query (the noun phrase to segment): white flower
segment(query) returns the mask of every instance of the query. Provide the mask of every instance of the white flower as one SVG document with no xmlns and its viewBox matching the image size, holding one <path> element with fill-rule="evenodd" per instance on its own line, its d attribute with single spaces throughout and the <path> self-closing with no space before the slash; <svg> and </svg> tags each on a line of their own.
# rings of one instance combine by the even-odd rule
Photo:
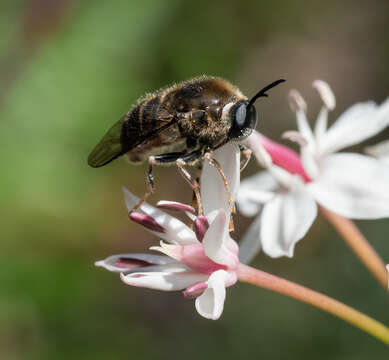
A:
<svg viewBox="0 0 389 360">
<path fill-rule="evenodd" d="M 205 162 L 201 182 L 201 189 L 204 209 L 206 216 L 195 216 L 191 207 L 180 203 L 163 201 L 158 204 L 161 208 L 185 211 L 194 222 L 195 231 L 176 218 L 146 203 L 142 205 L 139 211 L 131 214 L 129 218 L 143 225 L 162 240 L 159 245 L 151 248 L 165 255 L 137 254 L 114 255 L 95 263 L 110 271 L 119 272 L 122 281 L 129 285 L 167 291 L 184 290 L 184 296 L 188 298 L 196 298 L 195 306 L 199 314 L 206 318 L 217 320 L 221 316 L 223 309 L 226 292 L 225 288 L 236 283 L 239 262 L 238 257 L 238 246 L 229 233 L 229 223 L 232 205 L 228 203 L 228 198 L 224 187 L 215 168 Z M 229 144 L 215 152 L 215 158 L 220 163 L 228 181 L 232 197 L 234 200 L 239 184 L 239 176 L 240 154 L 238 147 L 234 144 Z M 126 189 L 124 189 L 126 204 L 130 211 L 139 199 Z"/>
<path fill-rule="evenodd" d="M 335 98 L 329 86 L 324 81 L 315 81 L 313 85 L 318 91 L 323 101 L 323 106 L 319 114 L 314 131 L 310 127 L 306 115 L 306 105 L 304 100 L 296 90 L 290 92 L 291 107 L 296 113 L 298 132 L 287 132 L 284 136 L 297 142 L 301 148 L 300 157 L 292 150 L 269 139 L 258 133 L 253 133 L 246 142 L 256 155 L 260 163 L 265 166 L 268 170 L 243 181 L 237 199 L 239 209 L 246 215 L 253 215 L 260 212 L 260 217 L 254 222 L 241 243 L 241 250 L 246 248 L 259 249 L 259 240 L 265 252 L 272 257 L 293 256 L 294 245 L 306 234 L 317 215 L 317 204 L 345 217 L 356 219 L 375 219 L 389 216 L 389 168 L 372 157 L 354 153 L 335 153 L 339 150 L 362 141 L 376 134 L 389 125 L 389 99 L 379 106 L 372 102 L 359 103 L 354 105 L 341 115 L 331 127 L 327 129 L 327 119 L 329 111 L 335 107 Z"/>
</svg>

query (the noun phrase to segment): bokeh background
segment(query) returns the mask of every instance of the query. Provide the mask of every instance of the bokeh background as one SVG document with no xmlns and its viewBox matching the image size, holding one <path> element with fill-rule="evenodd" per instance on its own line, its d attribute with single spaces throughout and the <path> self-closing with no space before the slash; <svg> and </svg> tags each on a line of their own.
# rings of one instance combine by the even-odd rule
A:
<svg viewBox="0 0 389 360">
<path fill-rule="evenodd" d="M 98 170 L 87 167 L 86 159 L 90 151 L 109 126 L 123 114 L 140 95 L 171 83 L 202 74 L 222 76 L 237 84 L 248 96 L 275 79 L 286 77 L 288 82 L 273 91 L 270 99 L 258 103 L 261 130 L 277 140 L 283 131 L 295 128 L 295 120 L 285 99 L 289 88 L 299 88 L 308 101 L 310 118 L 314 118 L 320 106 L 319 98 L 311 88 L 313 79 L 322 78 L 329 82 L 337 95 L 337 107 L 332 116 L 332 120 L 354 102 L 372 99 L 381 102 L 389 95 L 389 44 L 388 39 L 389 3 L 385 1 L 310 1 L 290 0 L 258 1 L 98 0 L 90 1 L 62 0 L 2 0 L 0 6 L 0 195 L 1 202 L 0 295 L 0 359 L 220 359 L 326 359 L 359 360 L 388 358 L 388 348 L 366 334 L 327 314 L 291 299 L 241 283 L 229 289 L 224 314 L 218 322 L 207 321 L 196 314 L 193 302 L 176 293 L 163 293 L 125 286 L 116 275 L 94 267 L 93 262 L 114 253 L 143 251 L 158 241 L 138 225 L 128 222 L 120 186 L 125 185 L 138 194 L 143 194 L 145 166 L 131 166 L 120 160 Z M 311 231 L 298 245 L 294 259 L 271 259 L 262 254 L 257 257 L 255 266 L 323 292 L 389 324 L 388 298 L 324 219 L 319 217 Z M 192 193 L 174 168 L 156 168 L 157 191 L 150 202 L 162 199 L 189 201 Z M 389 220 L 358 222 L 361 229 L 384 259 L 389 260 Z M 235 238 L 239 239 L 251 220 L 237 216 Z M 257 163 L 251 162 L 243 177 L 258 170 Z M 388 136 L 384 133 L 369 141 L 373 143 Z"/>
</svg>

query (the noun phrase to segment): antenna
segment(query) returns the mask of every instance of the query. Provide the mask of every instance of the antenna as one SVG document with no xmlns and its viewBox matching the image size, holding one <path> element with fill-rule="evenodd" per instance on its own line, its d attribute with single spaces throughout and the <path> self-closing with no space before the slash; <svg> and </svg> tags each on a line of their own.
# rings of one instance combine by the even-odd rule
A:
<svg viewBox="0 0 389 360">
<path fill-rule="evenodd" d="M 268 94 L 265 92 L 276 86 L 286 81 L 285 79 L 280 79 L 273 82 L 262 89 L 254 96 L 250 99 L 248 104 L 247 107 L 248 107 L 252 106 L 259 97 L 268 97 Z"/>
</svg>

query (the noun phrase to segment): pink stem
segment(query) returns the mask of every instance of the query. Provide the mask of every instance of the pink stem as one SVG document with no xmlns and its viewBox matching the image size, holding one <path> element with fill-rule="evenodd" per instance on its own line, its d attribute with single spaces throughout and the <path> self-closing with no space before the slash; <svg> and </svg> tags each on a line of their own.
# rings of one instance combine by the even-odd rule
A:
<svg viewBox="0 0 389 360">
<path fill-rule="evenodd" d="M 388 273 L 384 262 L 383 261 L 374 249 L 352 221 L 334 213 L 320 206 L 320 209 L 327 219 L 334 227 L 356 255 L 386 291 L 388 288 Z"/>
<path fill-rule="evenodd" d="M 275 276 L 240 263 L 238 271 L 238 280 L 245 282 L 277 292 L 307 303 L 334 315 L 357 327 L 382 341 L 389 346 L 389 329 L 381 323 L 362 313 L 338 301 L 320 293 L 282 278 Z"/>
</svg>

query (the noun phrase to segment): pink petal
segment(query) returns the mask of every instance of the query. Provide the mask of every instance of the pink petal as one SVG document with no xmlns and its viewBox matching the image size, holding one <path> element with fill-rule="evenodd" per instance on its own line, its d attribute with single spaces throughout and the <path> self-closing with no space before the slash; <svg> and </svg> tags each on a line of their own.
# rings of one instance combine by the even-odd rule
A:
<svg viewBox="0 0 389 360">
<path fill-rule="evenodd" d="M 217 270 L 221 269 L 225 269 L 225 266 L 214 262 L 208 257 L 206 255 L 202 244 L 185 245 L 185 246 L 165 244 L 166 243 L 161 242 L 160 247 L 155 246 L 150 248 L 152 250 L 159 251 L 184 264 L 189 267 L 195 271 L 200 273 L 209 274 Z"/>
<path fill-rule="evenodd" d="M 299 156 L 295 151 L 268 138 L 257 132 L 255 132 L 250 136 L 254 136 L 255 141 L 259 141 L 270 155 L 274 164 L 284 169 L 293 174 L 297 174 L 301 176 L 305 181 L 310 181 L 309 177 L 306 173 L 304 169 Z"/>
</svg>

